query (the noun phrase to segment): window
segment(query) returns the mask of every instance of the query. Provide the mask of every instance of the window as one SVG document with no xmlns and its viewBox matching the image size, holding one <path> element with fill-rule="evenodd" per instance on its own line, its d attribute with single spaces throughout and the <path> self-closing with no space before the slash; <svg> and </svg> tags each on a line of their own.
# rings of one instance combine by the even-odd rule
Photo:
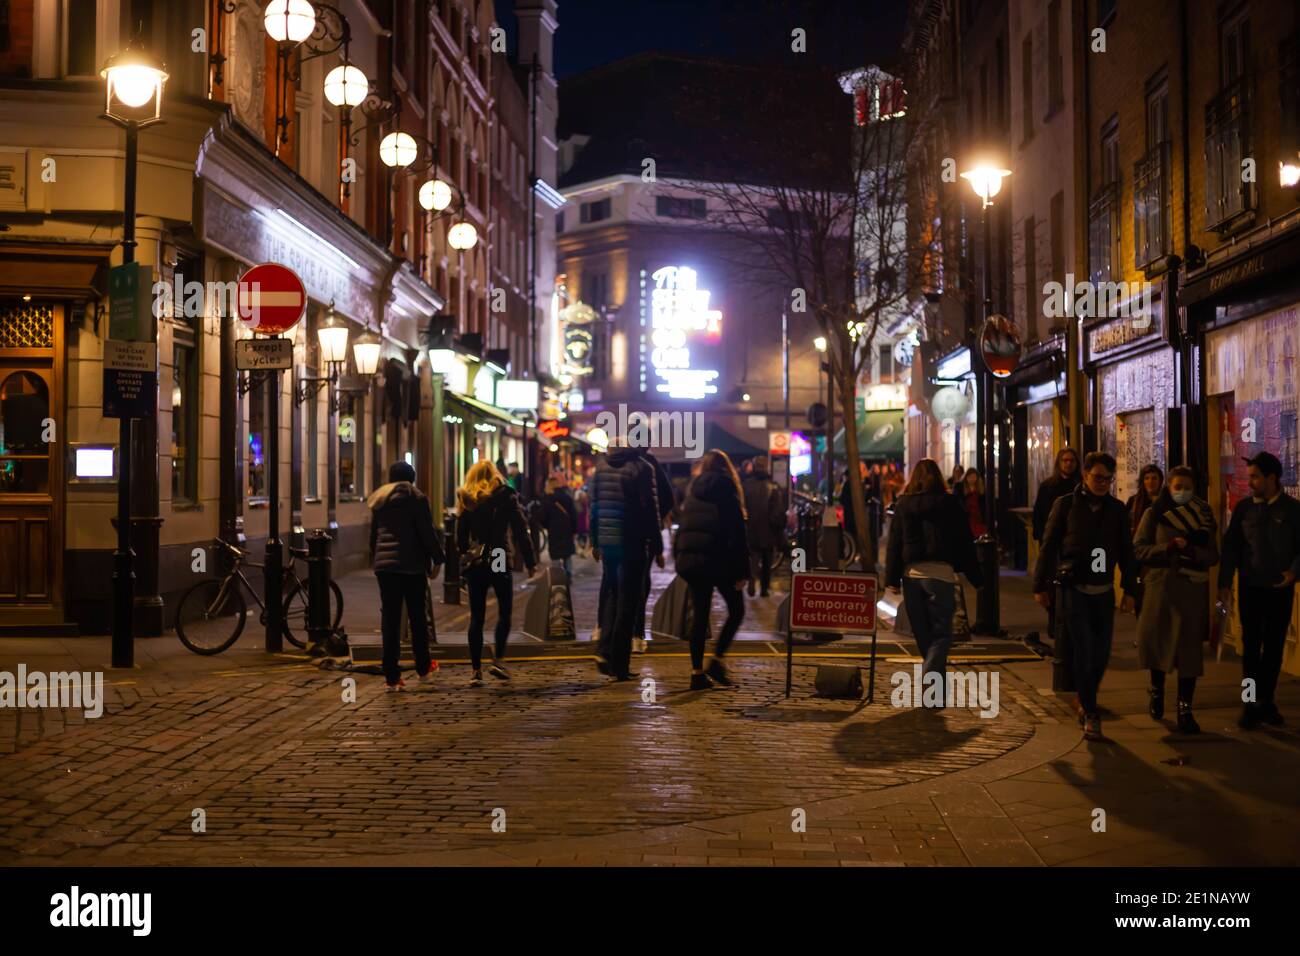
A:
<svg viewBox="0 0 1300 956">
<path fill-rule="evenodd" d="M 591 223 L 600 221 L 610 218 L 612 211 L 612 204 L 609 198 L 598 200 L 581 204 L 580 218 L 582 223 Z"/>
<path fill-rule="evenodd" d="M 876 382 L 880 384 L 886 384 L 895 382 L 893 362 L 893 345 L 880 345 L 877 347 L 878 363 Z"/>
<path fill-rule="evenodd" d="M 1027 335 L 1030 340 L 1037 339 L 1037 317 L 1041 309 L 1041 293 L 1038 285 L 1037 266 L 1036 221 L 1034 216 L 1028 216 L 1023 220 L 1024 266 Z"/>
<path fill-rule="evenodd" d="M 253 500 L 264 500 L 267 494 L 267 478 L 265 462 L 265 453 L 267 436 L 267 379 L 264 373 L 248 372 L 255 379 L 248 393 L 248 423 L 245 473 L 247 477 L 246 498 Z"/>
<path fill-rule="evenodd" d="M 171 401 L 172 415 L 171 455 L 172 467 L 172 501 L 190 503 L 198 501 L 198 448 L 200 385 L 199 341 L 202 316 L 186 316 L 181 302 L 174 306 L 172 364 L 173 375 Z M 178 279 L 203 281 L 201 261 L 195 258 L 180 258 L 176 268 Z"/>
<path fill-rule="evenodd" d="M 341 497 L 355 498 L 360 495 L 362 486 L 360 473 L 363 455 L 357 450 L 362 447 L 364 419 L 362 412 L 363 404 L 354 393 L 342 392 L 337 435 L 333 438 L 338 444 L 338 492 Z"/>
<path fill-rule="evenodd" d="M 1113 117 L 1103 128 L 1101 136 L 1101 187 L 1093 196 L 1089 209 L 1089 262 L 1090 280 L 1094 283 L 1114 281 L 1119 273 L 1119 234 L 1118 223 L 1119 165 L 1118 118 Z"/>
<path fill-rule="evenodd" d="M 96 75 L 101 68 L 96 55 L 96 14 L 97 0 L 67 0 L 65 8 L 67 44 L 66 57 L 66 74 L 70 76 Z"/>
<path fill-rule="evenodd" d="M 1063 74 L 1064 66 L 1061 45 L 1061 5 L 1060 0 L 1050 0 L 1048 11 L 1048 116 L 1064 105 Z"/>
<path fill-rule="evenodd" d="M 1225 230 L 1238 221 L 1238 217 L 1255 208 L 1255 188 L 1253 183 L 1243 181 L 1241 173 L 1243 160 L 1250 155 L 1249 118 L 1251 91 L 1247 67 L 1251 53 L 1250 48 L 1249 23 L 1242 12 L 1221 24 L 1221 74 L 1223 85 L 1220 91 L 1205 107 L 1205 216 L 1207 230 Z"/>
<path fill-rule="evenodd" d="M 656 214 L 663 217 L 678 218 L 705 219 L 707 212 L 707 204 L 705 199 L 695 199 L 682 197 L 664 196 L 656 196 Z"/>
<path fill-rule="evenodd" d="M 1167 80 L 1162 75 L 1149 90 L 1147 97 L 1147 151 L 1134 167 L 1134 207 L 1135 267 L 1141 270 L 1170 252 L 1169 154 L 1167 108 Z"/>
<path fill-rule="evenodd" d="M 1032 32 L 1026 34 L 1022 42 L 1022 91 L 1023 107 L 1022 116 L 1023 122 L 1022 141 L 1027 142 L 1032 138 L 1034 123 L 1033 90 L 1034 85 L 1033 66 Z"/>
<path fill-rule="evenodd" d="M 556 213 L 555 222 L 556 233 L 562 233 L 565 228 L 565 215 L 564 210 Z"/>
<path fill-rule="evenodd" d="M 1064 191 L 1057 193 L 1052 197 L 1050 211 L 1050 235 L 1051 277 L 1053 281 L 1063 282 L 1065 275 L 1065 255 L 1064 232 L 1065 215 L 1064 208 Z"/>
<path fill-rule="evenodd" d="M 582 301 L 598 312 L 607 305 L 608 283 L 608 275 L 604 273 L 586 273 L 582 279 Z"/>
<path fill-rule="evenodd" d="M 305 463 L 306 471 L 305 496 L 310 499 L 319 499 L 320 405 L 323 393 L 328 401 L 328 394 L 312 387 L 308 390 L 305 402 Z M 317 331 L 320 315 L 313 310 L 309 315 L 306 339 L 306 375 L 319 376 L 319 349 Z"/>
</svg>

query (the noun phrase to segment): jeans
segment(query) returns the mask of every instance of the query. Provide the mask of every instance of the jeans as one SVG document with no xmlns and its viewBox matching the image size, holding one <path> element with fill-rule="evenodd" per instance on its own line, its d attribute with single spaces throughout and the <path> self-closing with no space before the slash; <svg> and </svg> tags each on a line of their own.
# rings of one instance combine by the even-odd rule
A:
<svg viewBox="0 0 1300 956">
<path fill-rule="evenodd" d="M 425 606 L 426 580 L 423 575 L 403 573 L 380 572 L 376 574 L 381 598 L 382 668 L 387 684 L 396 684 L 401 676 L 400 665 L 401 617 L 404 605 L 410 620 L 412 650 L 418 675 L 424 676 L 431 667 Z"/>
<path fill-rule="evenodd" d="M 908 577 L 904 575 L 902 579 L 903 599 L 917 645 L 923 659 L 923 674 L 938 673 L 940 701 L 944 700 L 947 656 L 953 639 L 953 623 L 956 607 L 956 584 L 931 578 Z M 926 676 L 922 680 L 932 680 Z"/>
<path fill-rule="evenodd" d="M 762 594 L 769 593 L 770 587 L 772 560 L 772 548 L 757 548 L 750 551 L 750 557 L 751 577 L 758 579 Z"/>
<path fill-rule="evenodd" d="M 1292 614 L 1295 587 L 1280 588 L 1248 586 L 1239 588 L 1239 611 L 1242 628 L 1242 661 L 1243 677 L 1253 679 L 1255 683 L 1257 704 L 1268 705 L 1274 703 L 1274 696 L 1282 661 L 1285 640 Z"/>
<path fill-rule="evenodd" d="M 722 658 L 732 642 L 744 618 L 744 601 L 740 590 L 733 581 L 726 581 L 715 578 L 703 578 L 687 581 L 690 590 L 692 605 L 692 624 L 689 637 L 692 666 L 697 671 L 702 670 L 713 592 L 715 587 L 727 605 L 727 616 L 715 645 L 715 657 Z"/>
<path fill-rule="evenodd" d="M 625 676 L 630 669 L 631 643 L 639 603 L 643 618 L 648 555 L 645 550 L 614 550 L 606 549 L 601 551 L 602 569 L 600 606 L 601 622 L 601 633 L 597 654 L 608 662 L 612 674 L 617 677 Z"/>
<path fill-rule="evenodd" d="M 470 617 L 468 636 L 473 670 L 480 671 L 486 608 L 487 593 L 490 587 L 497 596 L 498 614 L 494 634 L 495 659 L 503 661 L 506 651 L 507 640 L 511 625 L 513 590 L 513 578 L 510 572 L 494 572 L 490 570 L 479 570 L 466 573 L 469 597 Z"/>
<path fill-rule="evenodd" d="M 646 608 L 651 586 L 651 564 L 654 558 L 649 558 L 645 563 L 645 568 L 642 580 L 642 589 L 640 599 L 636 601 L 635 611 L 631 632 L 632 639 L 644 639 L 646 632 Z"/>
<path fill-rule="evenodd" d="M 1115 612 L 1115 595 L 1113 589 L 1097 595 L 1083 593 L 1072 587 L 1062 587 L 1058 592 L 1062 605 L 1058 613 L 1064 616 L 1063 624 L 1069 631 L 1076 691 L 1081 705 L 1086 715 L 1096 715 L 1098 711 L 1097 693 L 1111 654 Z"/>
</svg>

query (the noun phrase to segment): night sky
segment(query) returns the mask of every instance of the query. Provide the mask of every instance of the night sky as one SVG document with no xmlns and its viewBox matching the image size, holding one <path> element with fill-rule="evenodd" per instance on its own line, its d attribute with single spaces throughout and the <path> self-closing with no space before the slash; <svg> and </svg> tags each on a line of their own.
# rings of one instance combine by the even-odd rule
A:
<svg viewBox="0 0 1300 956">
<path fill-rule="evenodd" d="M 559 0 L 559 28 L 556 35 L 556 73 L 560 79 L 640 52 L 657 51 L 705 55 L 751 63 L 778 62 L 794 63 L 798 55 L 791 53 L 791 30 L 798 26 L 806 30 L 808 64 L 841 70 L 870 62 L 889 65 L 898 54 L 907 0 Z M 514 50 L 513 0 L 496 0 L 498 21 L 508 29 Z"/>
</svg>

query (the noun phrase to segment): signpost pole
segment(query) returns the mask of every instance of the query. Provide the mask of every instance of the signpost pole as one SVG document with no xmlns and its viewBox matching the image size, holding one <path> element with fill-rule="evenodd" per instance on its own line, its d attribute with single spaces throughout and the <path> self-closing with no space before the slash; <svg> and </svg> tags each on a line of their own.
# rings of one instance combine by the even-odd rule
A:
<svg viewBox="0 0 1300 956">
<path fill-rule="evenodd" d="M 268 369 L 269 388 L 268 405 L 267 471 L 268 475 L 268 537 L 266 543 L 264 572 L 266 612 L 265 650 L 269 653 L 280 653 L 282 649 L 283 554 L 279 531 L 279 441 L 280 369 Z"/>
<path fill-rule="evenodd" d="M 787 649 L 786 672 L 786 688 L 785 695 L 788 700 L 790 698 L 792 689 L 792 672 L 793 632 L 791 628 L 791 623 L 790 610 L 788 606 L 786 618 L 786 639 Z"/>
<path fill-rule="evenodd" d="M 877 649 L 877 631 L 873 630 L 872 635 L 871 652 L 869 672 L 868 704 L 873 703 L 874 693 L 874 681 L 876 669 Z"/>
</svg>

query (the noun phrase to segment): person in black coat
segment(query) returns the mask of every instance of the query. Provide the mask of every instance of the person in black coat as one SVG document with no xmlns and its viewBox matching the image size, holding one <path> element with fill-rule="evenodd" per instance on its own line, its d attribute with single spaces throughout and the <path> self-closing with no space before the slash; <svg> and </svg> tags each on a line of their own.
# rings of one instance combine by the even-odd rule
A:
<svg viewBox="0 0 1300 956">
<path fill-rule="evenodd" d="M 640 448 L 638 452 L 642 460 L 652 469 L 655 488 L 655 502 L 660 525 L 655 530 L 649 542 L 649 559 L 646 563 L 643 579 L 643 597 L 636 605 L 632 631 L 633 641 L 639 643 L 638 648 L 644 651 L 646 626 L 646 607 L 651 587 L 650 565 L 651 561 L 662 569 L 665 564 L 662 528 L 674 510 L 675 502 L 672 485 L 665 468 L 648 449 Z"/>
<path fill-rule="evenodd" d="M 636 623 L 638 600 L 644 606 L 646 576 L 653 540 L 661 533 L 654 471 L 637 449 L 616 445 L 617 439 L 611 439 L 612 448 L 599 463 L 592 483 L 591 518 L 593 556 L 602 566 L 601 588 L 598 606 L 600 634 L 596 655 L 597 670 L 618 680 L 630 680 L 631 641 Z"/>
<path fill-rule="evenodd" d="M 926 685 L 937 685 L 939 706 L 944 704 L 947 656 L 953 639 L 953 622 L 961 583 L 956 575 L 963 572 L 977 588 L 983 583 L 967 513 L 961 501 L 948 491 L 938 465 L 933 459 L 921 459 L 914 468 L 910 481 L 895 502 L 887 540 L 885 582 L 890 592 L 901 594 L 922 659 Z"/>
<path fill-rule="evenodd" d="M 513 594 L 512 544 L 521 551 L 529 578 L 534 574 L 537 563 L 532 541 L 517 495 L 490 460 L 484 459 L 471 467 L 457 493 L 459 512 L 456 528 L 462 570 L 469 594 L 470 618 L 468 636 L 472 666 L 471 686 L 482 685 L 481 660 L 487 593 L 490 588 L 496 595 L 498 614 L 494 636 L 494 660 L 488 672 L 499 680 L 509 680 L 510 676 L 503 665 L 511 622 Z"/>
<path fill-rule="evenodd" d="M 771 477 L 766 456 L 759 456 L 753 460 L 750 472 L 742 481 L 745 508 L 747 515 L 747 536 L 751 562 L 748 592 L 751 597 L 756 593 L 752 572 L 757 569 L 763 598 L 769 595 L 773 549 L 784 545 L 784 531 L 786 523 L 786 508 L 783 493 Z"/>
<path fill-rule="evenodd" d="M 1033 506 L 1031 535 L 1034 541 L 1041 544 L 1048 517 L 1056 501 L 1063 496 L 1071 493 L 1079 486 L 1079 456 L 1072 447 L 1066 446 L 1059 450 L 1055 458 L 1053 474 L 1040 484 Z M 1056 608 L 1053 603 L 1047 608 L 1049 637 L 1054 643 L 1057 631 Z"/>
<path fill-rule="evenodd" d="M 742 590 L 750 573 L 743 494 L 738 476 L 727 455 L 715 448 L 702 456 L 698 473 L 689 486 L 673 547 L 676 570 L 690 588 L 692 603 L 690 647 L 692 665 L 691 690 L 709 689 L 716 682 L 725 685 L 733 683 L 723 663 L 723 659 L 745 616 Z M 705 670 L 704 655 L 713 591 L 716 587 L 727 607 L 727 616 L 716 643 L 713 658 Z"/>
<path fill-rule="evenodd" d="M 372 564 L 381 594 L 382 667 L 389 691 L 401 691 L 404 687 L 399 664 L 402 607 L 406 607 L 411 626 L 412 650 L 419 680 L 427 680 L 436 664 L 430 657 L 425 606 L 426 577 L 433 578 L 446 559 L 440 536 L 434 526 L 428 498 L 414 486 L 415 470 L 408 462 L 400 461 L 390 465 L 387 483 L 374 491 L 366 501 L 372 512 L 369 546 Z"/>
<path fill-rule="evenodd" d="M 553 475 L 548 481 L 548 492 L 542 500 L 542 524 L 546 531 L 548 542 L 548 553 L 551 559 L 563 565 L 566 575 L 571 575 L 571 558 L 576 553 L 575 536 L 577 520 L 575 503 L 562 479 Z"/>
<path fill-rule="evenodd" d="M 1046 608 L 1055 605 L 1068 634 L 1073 675 L 1078 695 L 1076 707 L 1087 740 L 1103 740 L 1096 696 L 1111 653 L 1115 611 L 1114 574 L 1116 566 L 1121 570 L 1122 609 L 1126 614 L 1133 609 L 1139 569 L 1130 530 L 1129 515 L 1123 504 L 1110 494 L 1116 466 L 1115 458 L 1102 452 L 1090 452 L 1083 461 L 1083 481 L 1078 490 L 1057 500 L 1049 516 L 1033 576 L 1034 599 Z"/>
</svg>

